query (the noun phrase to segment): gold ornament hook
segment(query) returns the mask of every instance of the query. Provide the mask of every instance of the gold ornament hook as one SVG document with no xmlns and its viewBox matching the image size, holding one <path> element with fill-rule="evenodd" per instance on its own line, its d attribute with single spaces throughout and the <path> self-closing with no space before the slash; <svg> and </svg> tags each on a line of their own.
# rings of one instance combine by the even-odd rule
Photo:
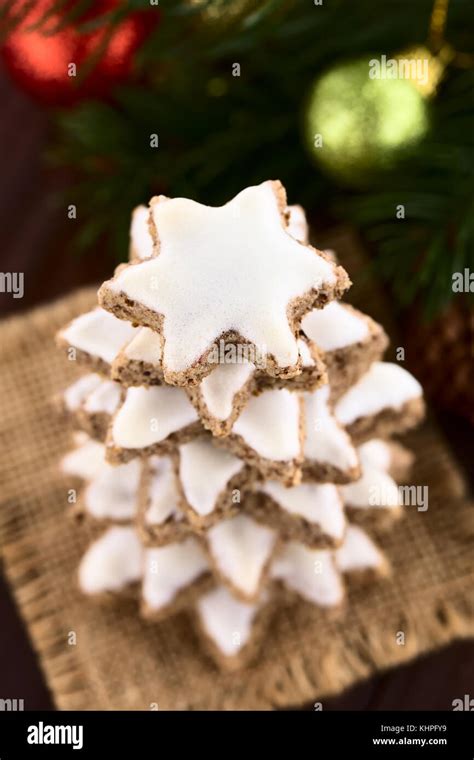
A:
<svg viewBox="0 0 474 760">
<path fill-rule="evenodd" d="M 445 66 L 452 65 L 461 68 L 471 68 L 474 64 L 474 54 L 465 52 L 456 51 L 451 44 L 446 41 L 445 36 L 449 6 L 449 0 L 434 0 L 433 8 L 430 19 L 428 38 L 428 45 L 433 54 L 436 55 Z"/>
</svg>

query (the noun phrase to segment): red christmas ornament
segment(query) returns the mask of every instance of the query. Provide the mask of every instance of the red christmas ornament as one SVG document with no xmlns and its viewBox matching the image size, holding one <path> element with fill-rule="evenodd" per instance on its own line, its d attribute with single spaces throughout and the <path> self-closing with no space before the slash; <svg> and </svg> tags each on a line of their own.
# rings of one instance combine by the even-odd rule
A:
<svg viewBox="0 0 474 760">
<path fill-rule="evenodd" d="M 120 7 L 120 0 L 96 0 L 90 10 L 81 17 L 80 21 L 54 31 L 62 17 L 56 14 L 44 21 L 36 29 L 31 29 L 54 4 L 54 0 L 37 0 L 19 25 L 9 35 L 2 49 L 3 58 L 12 77 L 22 88 L 39 101 L 51 105 L 70 105 L 86 98 L 107 95 L 113 85 L 127 80 L 131 73 L 134 54 L 150 29 L 150 23 L 157 23 L 159 16 L 158 11 L 135 12 L 130 14 L 113 28 L 106 24 L 93 32 L 81 33 L 77 28 L 81 23 L 88 22 Z"/>
</svg>

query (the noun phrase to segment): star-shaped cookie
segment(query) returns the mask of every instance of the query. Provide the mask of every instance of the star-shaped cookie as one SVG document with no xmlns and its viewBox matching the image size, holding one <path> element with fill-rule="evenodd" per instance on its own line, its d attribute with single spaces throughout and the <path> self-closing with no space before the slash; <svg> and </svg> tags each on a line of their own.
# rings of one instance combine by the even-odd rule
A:
<svg viewBox="0 0 474 760">
<path fill-rule="evenodd" d="M 95 372 L 109 376 L 112 363 L 124 345 L 128 344 L 139 330 L 126 321 L 118 319 L 113 315 L 97 306 L 90 311 L 80 315 L 67 324 L 56 336 L 56 342 L 59 347 L 66 348 L 69 361 L 75 361 L 88 367 Z"/>
<path fill-rule="evenodd" d="M 258 186 L 247 188 L 222 207 L 208 207 L 184 198 L 169 199 L 160 197 L 151 200 L 150 224 L 154 230 L 156 256 L 123 267 L 99 291 L 99 303 L 117 316 L 153 329 L 161 334 L 164 377 L 167 382 L 182 385 L 193 384 L 210 372 L 219 358 L 216 354 L 221 341 L 247 346 L 264 362 L 267 374 L 290 377 L 299 373 L 297 334 L 303 314 L 341 295 L 351 283 L 345 271 L 316 249 L 295 240 L 286 230 L 286 194 L 280 182 L 268 181 Z"/>
<path fill-rule="evenodd" d="M 94 372 L 82 376 L 64 391 L 59 401 L 60 406 L 66 415 L 72 417 L 75 424 L 93 438 L 103 442 L 112 417 L 119 405 L 121 397 L 121 388 L 116 382 L 104 379 Z"/>
<path fill-rule="evenodd" d="M 344 426 L 349 434 L 359 444 L 371 438 L 378 437 L 385 438 L 395 433 L 402 433 L 418 424 L 423 417 L 425 410 L 421 385 L 410 373 L 398 364 L 387 362 L 375 361 L 367 372 L 340 398 L 335 407 L 335 415 L 340 424 Z"/>
</svg>

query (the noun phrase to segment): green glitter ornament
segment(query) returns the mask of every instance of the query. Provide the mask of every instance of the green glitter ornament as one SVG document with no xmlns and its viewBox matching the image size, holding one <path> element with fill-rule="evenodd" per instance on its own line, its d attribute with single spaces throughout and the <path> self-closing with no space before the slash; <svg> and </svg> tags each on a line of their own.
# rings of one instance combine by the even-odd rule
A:
<svg viewBox="0 0 474 760">
<path fill-rule="evenodd" d="M 322 169 L 343 183 L 355 186 L 363 186 L 374 173 L 391 167 L 399 160 L 404 150 L 417 144 L 425 136 L 429 125 L 427 96 L 417 87 L 417 83 L 395 67 L 380 66 L 380 58 L 366 58 L 342 63 L 331 69 L 316 81 L 309 97 L 305 121 L 305 137 L 312 155 Z M 398 78 L 392 78 L 394 69 Z"/>
</svg>

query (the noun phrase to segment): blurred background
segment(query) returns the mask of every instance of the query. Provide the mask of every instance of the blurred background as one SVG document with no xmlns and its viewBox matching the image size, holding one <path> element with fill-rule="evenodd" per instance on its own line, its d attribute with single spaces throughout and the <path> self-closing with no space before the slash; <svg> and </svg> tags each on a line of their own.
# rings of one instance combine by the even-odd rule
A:
<svg viewBox="0 0 474 760">
<path fill-rule="evenodd" d="M 469 0 L 273 0 L 12 0 L 0 3 L 0 91 L 1 101 L 0 244 L 1 271 L 24 273 L 24 297 L 0 292 L 0 310 L 3 317 L 108 277 L 113 266 L 126 257 L 131 209 L 156 194 L 188 196 L 208 204 L 221 204 L 245 186 L 278 177 L 287 188 L 290 203 L 301 203 L 307 210 L 315 244 L 341 246 L 348 256 L 362 251 L 366 271 L 378 279 L 406 353 L 406 365 L 424 385 L 433 410 L 465 474 L 472 479 L 472 426 L 474 422 L 474 182 L 474 4 Z M 450 693 L 466 694 L 474 676 L 474 646 L 464 643 L 369 683 L 330 703 L 337 708 L 447 709 L 436 683 L 451 681 Z M 52 706 L 6 589 L 1 588 L 0 617 L 6 622 L 0 634 L 0 697 L 26 697 L 27 708 Z"/>
</svg>

